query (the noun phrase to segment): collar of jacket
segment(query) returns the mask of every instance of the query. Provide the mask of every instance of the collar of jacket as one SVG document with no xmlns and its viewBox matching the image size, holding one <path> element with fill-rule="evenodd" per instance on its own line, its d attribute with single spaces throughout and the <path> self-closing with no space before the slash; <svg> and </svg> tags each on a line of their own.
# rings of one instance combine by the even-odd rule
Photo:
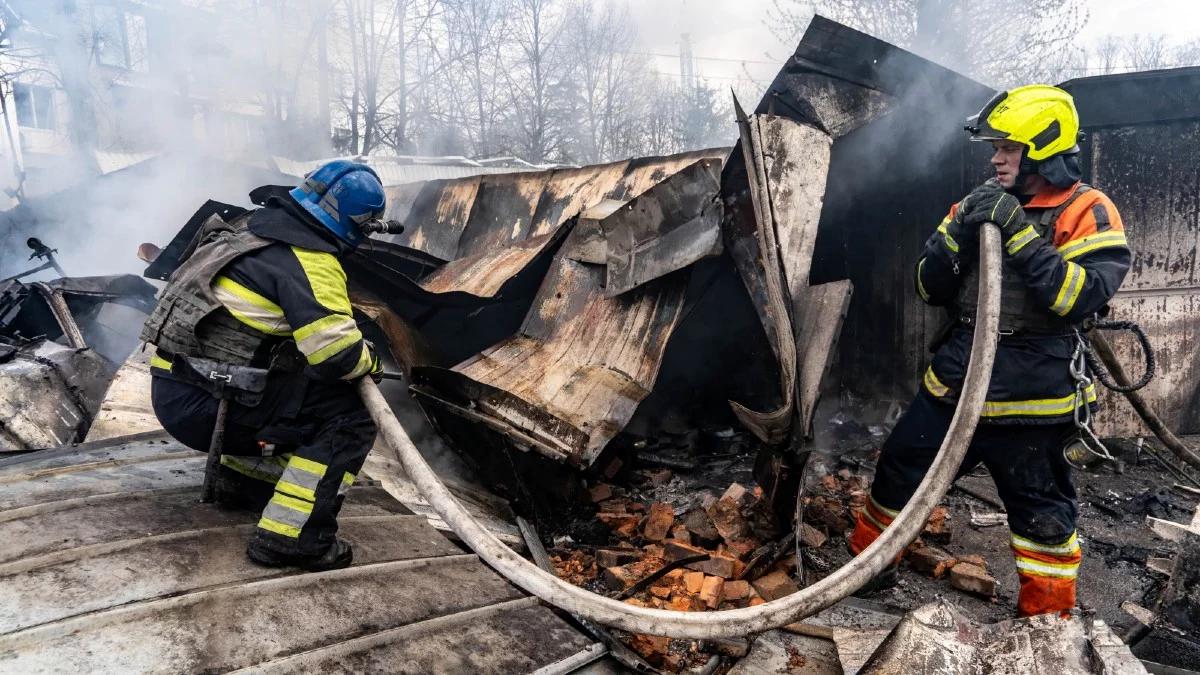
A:
<svg viewBox="0 0 1200 675">
<path fill-rule="evenodd" d="M 342 252 L 338 246 L 317 232 L 308 224 L 287 211 L 275 201 L 271 200 L 264 207 L 253 212 L 250 217 L 247 226 L 252 233 L 261 237 L 299 247 L 338 255 Z"/>
<path fill-rule="evenodd" d="M 1080 180 L 1065 188 L 1061 188 L 1050 185 L 1033 196 L 1025 206 L 1027 208 L 1054 208 L 1059 206 L 1066 202 L 1080 185 Z"/>
</svg>

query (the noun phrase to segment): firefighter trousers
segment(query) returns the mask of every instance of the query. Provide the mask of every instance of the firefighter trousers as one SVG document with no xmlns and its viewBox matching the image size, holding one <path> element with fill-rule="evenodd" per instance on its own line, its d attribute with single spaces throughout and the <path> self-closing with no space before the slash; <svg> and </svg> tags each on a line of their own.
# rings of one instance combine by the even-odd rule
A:
<svg viewBox="0 0 1200 675">
<path fill-rule="evenodd" d="M 373 444 L 377 429 L 352 383 L 309 380 L 301 375 L 272 379 L 262 405 L 249 407 L 231 401 L 228 408 L 225 442 L 218 482 L 218 498 L 225 503 L 262 511 L 251 546 L 286 555 L 320 555 L 333 543 L 337 530 L 337 514 Z M 152 385 L 152 402 L 159 421 L 172 436 L 188 447 L 207 452 L 214 426 L 219 402 L 205 390 L 170 376 L 155 374 Z M 275 444 L 276 454 L 264 456 L 259 442 Z"/>
<path fill-rule="evenodd" d="M 1082 555 L 1076 537 L 1077 501 L 1071 470 L 1062 455 L 1063 446 L 1075 429 L 1072 424 L 1028 425 L 979 424 L 959 472 L 960 477 L 982 464 L 989 470 L 1006 510 L 1020 583 L 1017 608 L 1022 616 L 1051 612 L 1063 612 L 1075 606 L 1075 583 Z M 867 503 L 859 513 L 849 547 L 856 555 L 877 538 L 909 500 L 929 468 L 949 428 L 954 409 L 921 390 L 897 424 L 882 449 Z"/>
</svg>

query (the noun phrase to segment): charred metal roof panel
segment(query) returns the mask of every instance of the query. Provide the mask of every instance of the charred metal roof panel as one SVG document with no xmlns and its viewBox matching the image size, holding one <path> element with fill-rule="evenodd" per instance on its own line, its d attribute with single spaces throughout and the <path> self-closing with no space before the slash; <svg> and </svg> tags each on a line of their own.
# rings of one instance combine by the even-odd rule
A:
<svg viewBox="0 0 1200 675">
<path fill-rule="evenodd" d="M 1200 67 L 1180 68 L 1088 77 L 1070 80 L 1060 85 L 1073 95 L 1085 131 L 1105 127 L 1200 119 Z"/>
<path fill-rule="evenodd" d="M 343 570 L 304 574 L 255 566 L 244 557 L 245 538 L 253 529 L 257 514 L 197 504 L 203 456 L 166 439 L 139 437 L 0 461 L 0 534 L 8 544 L 0 555 L 0 670 L 12 672 L 69 671 L 197 672 L 248 669 L 261 672 L 388 670 L 403 671 L 456 670 L 493 673 L 530 671 L 594 648 L 594 643 L 431 528 L 423 517 L 410 514 L 380 488 L 355 486 L 341 515 L 341 534 L 355 544 L 355 565 Z"/>
</svg>

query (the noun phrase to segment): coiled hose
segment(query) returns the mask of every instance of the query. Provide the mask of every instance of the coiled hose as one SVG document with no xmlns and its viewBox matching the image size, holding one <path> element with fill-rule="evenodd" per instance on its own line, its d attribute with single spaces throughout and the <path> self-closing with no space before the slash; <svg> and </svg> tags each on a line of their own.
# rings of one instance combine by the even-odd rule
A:
<svg viewBox="0 0 1200 675">
<path fill-rule="evenodd" d="M 504 545 L 467 513 L 425 461 L 391 411 L 375 384 L 368 378 L 360 379 L 359 390 L 368 409 L 410 480 L 435 511 L 473 551 L 508 580 L 546 602 L 585 619 L 629 631 L 677 638 L 706 639 L 744 636 L 790 624 L 841 601 L 878 574 L 922 531 L 932 510 L 946 494 L 965 455 L 983 407 L 997 347 L 1000 299 L 1000 235 L 993 223 L 981 227 L 979 259 L 979 311 L 963 390 L 948 432 L 935 459 L 915 493 L 884 533 L 854 560 L 818 582 L 788 596 L 753 607 L 723 611 L 691 613 L 638 607 L 585 591 L 535 566 Z"/>
</svg>

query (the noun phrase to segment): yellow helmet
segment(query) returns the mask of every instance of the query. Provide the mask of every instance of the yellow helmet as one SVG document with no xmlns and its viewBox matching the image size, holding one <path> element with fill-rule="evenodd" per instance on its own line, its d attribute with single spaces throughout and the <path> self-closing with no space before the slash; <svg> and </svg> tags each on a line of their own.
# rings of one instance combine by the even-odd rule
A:
<svg viewBox="0 0 1200 675">
<path fill-rule="evenodd" d="M 985 105 L 978 115 L 969 118 L 965 129 L 972 134 L 971 141 L 1013 140 L 1028 146 L 1027 158 L 1039 162 L 1059 154 L 1079 153 L 1077 142 L 1080 126 L 1078 114 L 1071 95 L 1058 87 L 1034 84 L 999 93 Z"/>
</svg>

